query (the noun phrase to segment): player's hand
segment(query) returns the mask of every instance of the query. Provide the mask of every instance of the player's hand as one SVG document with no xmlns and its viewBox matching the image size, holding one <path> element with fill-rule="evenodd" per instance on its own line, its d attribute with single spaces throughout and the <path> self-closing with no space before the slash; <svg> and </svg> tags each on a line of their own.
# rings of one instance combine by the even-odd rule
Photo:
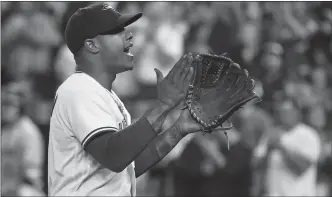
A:
<svg viewBox="0 0 332 197">
<path fill-rule="evenodd" d="M 182 133 L 182 134 L 186 135 L 186 134 L 198 132 L 203 130 L 203 127 L 194 119 L 193 118 L 190 113 L 187 107 L 186 109 L 182 110 L 180 116 L 176 122 L 177 125 L 179 126 Z"/>
<path fill-rule="evenodd" d="M 181 58 L 174 66 L 165 78 L 163 76 L 160 70 L 156 68 L 154 69 L 156 73 L 157 79 L 157 84 L 158 100 L 162 103 L 166 105 L 171 108 L 175 107 L 180 100 L 184 98 L 190 82 L 193 76 L 194 70 L 192 67 L 193 57 L 191 53 L 188 53 Z"/>
</svg>

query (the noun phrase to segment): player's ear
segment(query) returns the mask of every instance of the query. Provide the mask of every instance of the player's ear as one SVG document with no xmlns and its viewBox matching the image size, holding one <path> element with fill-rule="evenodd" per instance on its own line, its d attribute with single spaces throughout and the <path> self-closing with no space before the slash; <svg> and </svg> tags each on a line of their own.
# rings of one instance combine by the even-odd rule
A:
<svg viewBox="0 0 332 197">
<path fill-rule="evenodd" d="M 86 39 L 84 43 L 85 48 L 92 53 L 95 54 L 99 52 L 99 48 L 97 43 L 95 39 Z"/>
</svg>

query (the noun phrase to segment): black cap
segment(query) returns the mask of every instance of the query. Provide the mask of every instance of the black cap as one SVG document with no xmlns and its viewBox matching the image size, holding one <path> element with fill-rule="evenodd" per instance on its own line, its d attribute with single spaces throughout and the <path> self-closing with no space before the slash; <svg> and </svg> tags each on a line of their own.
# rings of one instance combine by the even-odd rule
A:
<svg viewBox="0 0 332 197">
<path fill-rule="evenodd" d="M 109 5 L 104 3 L 99 3 L 97 4 L 93 4 L 83 8 L 78 9 L 70 18 L 67 24 L 65 31 L 65 37 L 69 50 L 74 54 L 83 46 L 85 39 L 90 38 L 96 37 L 98 35 L 112 34 L 120 32 L 116 30 L 122 29 L 127 26 L 138 20 L 142 15 L 142 13 L 134 14 L 121 14 Z"/>
</svg>

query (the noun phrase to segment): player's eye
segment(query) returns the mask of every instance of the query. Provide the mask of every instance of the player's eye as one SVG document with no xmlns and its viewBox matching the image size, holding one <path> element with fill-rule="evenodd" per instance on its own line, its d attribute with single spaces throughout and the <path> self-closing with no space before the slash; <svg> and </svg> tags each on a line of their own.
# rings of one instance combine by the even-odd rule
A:
<svg viewBox="0 0 332 197">
<path fill-rule="evenodd" d="M 126 42 L 127 41 L 133 39 L 133 35 L 132 32 L 126 32 L 125 37 Z"/>
</svg>

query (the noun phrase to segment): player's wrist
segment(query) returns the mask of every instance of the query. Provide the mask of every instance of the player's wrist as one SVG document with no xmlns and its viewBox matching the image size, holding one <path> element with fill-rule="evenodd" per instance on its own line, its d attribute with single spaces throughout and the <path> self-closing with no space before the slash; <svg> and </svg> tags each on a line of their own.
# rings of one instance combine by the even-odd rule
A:
<svg viewBox="0 0 332 197">
<path fill-rule="evenodd" d="M 169 102 L 165 102 L 161 100 L 158 99 L 157 103 L 156 104 L 156 108 L 159 108 L 163 110 L 168 110 L 166 109 L 171 108 L 172 104 Z"/>
<path fill-rule="evenodd" d="M 160 107 L 172 109 L 176 107 L 175 106 L 180 102 L 180 100 L 176 101 L 177 100 L 167 99 L 158 99 L 157 105 L 162 106 Z"/>
<path fill-rule="evenodd" d="M 180 136 L 184 137 L 190 133 L 192 133 L 191 128 L 190 130 L 190 126 L 187 125 L 188 123 L 184 121 L 181 118 L 177 120 L 172 127 L 177 128 L 177 132 L 178 132 Z"/>
<path fill-rule="evenodd" d="M 146 115 L 147 120 L 149 121 L 152 127 L 158 135 L 159 134 L 160 134 L 162 130 L 161 129 L 164 122 L 168 115 L 171 110 L 171 108 L 166 105 L 161 103 L 157 103 L 155 107 Z"/>
<path fill-rule="evenodd" d="M 188 135 L 188 132 L 185 131 L 183 126 L 184 125 L 180 123 L 182 122 L 177 121 L 177 123 L 176 121 L 170 129 L 171 132 L 170 132 L 173 137 L 180 140 L 181 139 Z"/>
</svg>

